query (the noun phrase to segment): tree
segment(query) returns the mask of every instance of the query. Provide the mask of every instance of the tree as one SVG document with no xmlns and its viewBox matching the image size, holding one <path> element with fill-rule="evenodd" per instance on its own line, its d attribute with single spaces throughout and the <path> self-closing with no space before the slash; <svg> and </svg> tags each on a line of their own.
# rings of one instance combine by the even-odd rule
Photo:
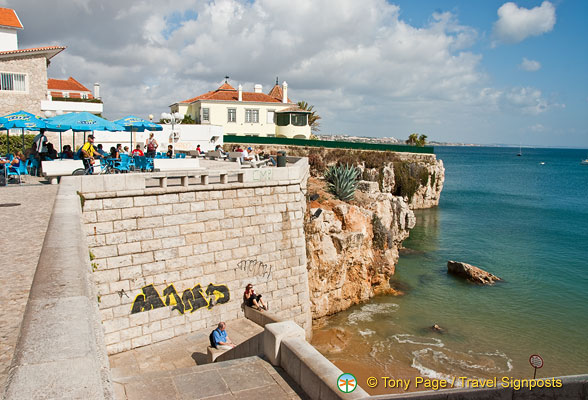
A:
<svg viewBox="0 0 588 400">
<path fill-rule="evenodd" d="M 418 139 L 416 145 L 420 147 L 421 147 L 425 146 L 426 142 L 427 136 L 423 134 L 421 134 Z"/>
<path fill-rule="evenodd" d="M 408 140 L 406 140 L 406 144 L 413 145 L 417 145 L 418 139 L 418 134 L 416 133 L 411 133 L 413 134 L 409 135 Z"/>
<path fill-rule="evenodd" d="M 309 117 L 309 123 L 312 132 L 316 132 L 320 131 L 320 123 L 318 122 L 321 118 L 316 112 L 313 105 L 309 105 L 307 102 L 303 101 L 299 101 L 297 104 L 300 109 L 310 112 Z"/>
</svg>

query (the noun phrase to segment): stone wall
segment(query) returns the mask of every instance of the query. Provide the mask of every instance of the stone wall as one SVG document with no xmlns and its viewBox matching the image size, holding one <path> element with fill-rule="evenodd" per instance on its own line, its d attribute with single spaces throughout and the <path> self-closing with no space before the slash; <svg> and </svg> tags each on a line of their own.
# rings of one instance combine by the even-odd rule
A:
<svg viewBox="0 0 588 400">
<path fill-rule="evenodd" d="M 86 227 L 108 351 L 112 354 L 164 340 L 196 330 L 215 326 L 220 321 L 244 317 L 241 306 L 244 287 L 250 281 L 269 304 L 271 311 L 282 318 L 294 320 L 310 334 L 311 324 L 303 224 L 305 179 L 250 181 L 221 184 L 203 184 L 111 192 L 106 186 L 117 185 L 111 180 L 137 180 L 135 176 L 90 177 L 104 180 L 97 186 L 105 189 L 95 194 L 84 192 L 83 218 Z M 273 172 L 274 179 L 285 172 L 290 168 L 280 168 Z M 308 164 L 305 168 L 297 168 L 304 175 Z M 248 177 L 256 177 L 253 170 Z M 118 188 L 126 188 L 124 182 Z"/>
<path fill-rule="evenodd" d="M 47 87 L 47 62 L 45 56 L 16 56 L 13 58 L 6 58 L 0 61 L 0 72 L 6 72 L 23 73 L 27 74 L 27 92 L 4 91 L 0 91 L 0 115 L 4 115 L 21 110 L 27 111 L 36 115 L 41 115 L 41 100 L 46 99 Z"/>
</svg>

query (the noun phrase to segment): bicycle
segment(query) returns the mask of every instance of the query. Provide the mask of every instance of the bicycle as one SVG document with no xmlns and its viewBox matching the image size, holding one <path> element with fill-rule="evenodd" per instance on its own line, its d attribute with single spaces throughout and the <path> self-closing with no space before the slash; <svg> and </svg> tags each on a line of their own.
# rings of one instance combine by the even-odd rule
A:
<svg viewBox="0 0 588 400">
<path fill-rule="evenodd" d="M 85 167 L 76 169 L 72 173 L 73 176 L 90 175 L 94 175 L 94 166 L 91 162 L 92 159 L 88 158 L 84 158 L 84 163 Z M 101 169 L 99 173 L 100 175 L 105 174 L 118 174 L 121 172 L 113 166 L 108 160 L 102 158 L 99 165 Z M 104 160 L 104 164 L 102 161 Z"/>
</svg>

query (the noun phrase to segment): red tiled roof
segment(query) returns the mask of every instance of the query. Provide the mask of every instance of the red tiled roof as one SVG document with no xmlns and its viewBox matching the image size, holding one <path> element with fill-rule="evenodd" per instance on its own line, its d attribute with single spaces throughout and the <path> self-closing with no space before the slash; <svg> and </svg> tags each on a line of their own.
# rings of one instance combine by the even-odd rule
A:
<svg viewBox="0 0 588 400">
<path fill-rule="evenodd" d="M 277 84 L 269 91 L 268 95 L 275 98 L 279 101 L 281 102 L 283 99 L 283 91 L 282 87 Z M 288 102 L 291 103 L 291 101 L 288 97 Z"/>
<path fill-rule="evenodd" d="M 90 90 L 83 85 L 72 77 L 68 77 L 70 78 L 66 80 L 48 79 L 47 83 L 48 89 L 52 90 L 78 91 L 85 92 L 90 92 Z"/>
<path fill-rule="evenodd" d="M 61 92 L 57 92 L 51 91 L 50 94 L 52 97 L 63 97 L 63 93 Z"/>
<path fill-rule="evenodd" d="M 276 113 L 299 112 L 297 113 L 306 113 L 310 114 L 312 112 L 305 110 L 304 110 L 297 106 L 293 106 L 291 107 L 290 107 L 276 111 Z"/>
<path fill-rule="evenodd" d="M 186 100 L 180 102 L 182 103 L 192 103 L 199 100 L 211 100 L 234 101 L 238 101 L 238 91 L 225 82 L 224 84 L 215 91 L 211 91 L 196 97 Z M 281 103 L 281 100 L 263 93 L 247 92 L 242 92 L 242 100 L 245 102 L 262 102 Z"/>
<path fill-rule="evenodd" d="M 14 28 L 23 29 L 23 26 L 18 17 L 16 13 L 13 9 L 5 8 L 0 8 L 0 26 L 12 27 Z"/>
<path fill-rule="evenodd" d="M 4 51 L 0 51 L 0 56 L 7 55 L 11 55 L 13 54 L 18 55 L 23 54 L 21 55 L 26 55 L 26 53 L 54 53 L 47 57 L 49 59 L 53 57 L 66 48 L 61 46 L 50 46 L 48 47 L 34 48 L 14 50 Z"/>
</svg>

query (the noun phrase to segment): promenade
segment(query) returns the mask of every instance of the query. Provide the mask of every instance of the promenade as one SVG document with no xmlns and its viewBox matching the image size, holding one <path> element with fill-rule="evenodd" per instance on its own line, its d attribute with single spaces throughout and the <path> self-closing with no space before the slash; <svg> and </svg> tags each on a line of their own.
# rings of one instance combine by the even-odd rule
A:
<svg viewBox="0 0 588 400">
<path fill-rule="evenodd" d="M 0 338 L 0 393 L 3 392 L 18 336 L 23 315 L 28 300 L 29 292 L 40 254 L 58 186 L 41 184 L 38 178 L 27 177 L 29 184 L 0 187 L 0 226 L 2 226 L 2 238 L 0 242 L 0 254 L 2 258 L 0 265 L 0 303 L 4 306 L 0 308 Z"/>
</svg>

